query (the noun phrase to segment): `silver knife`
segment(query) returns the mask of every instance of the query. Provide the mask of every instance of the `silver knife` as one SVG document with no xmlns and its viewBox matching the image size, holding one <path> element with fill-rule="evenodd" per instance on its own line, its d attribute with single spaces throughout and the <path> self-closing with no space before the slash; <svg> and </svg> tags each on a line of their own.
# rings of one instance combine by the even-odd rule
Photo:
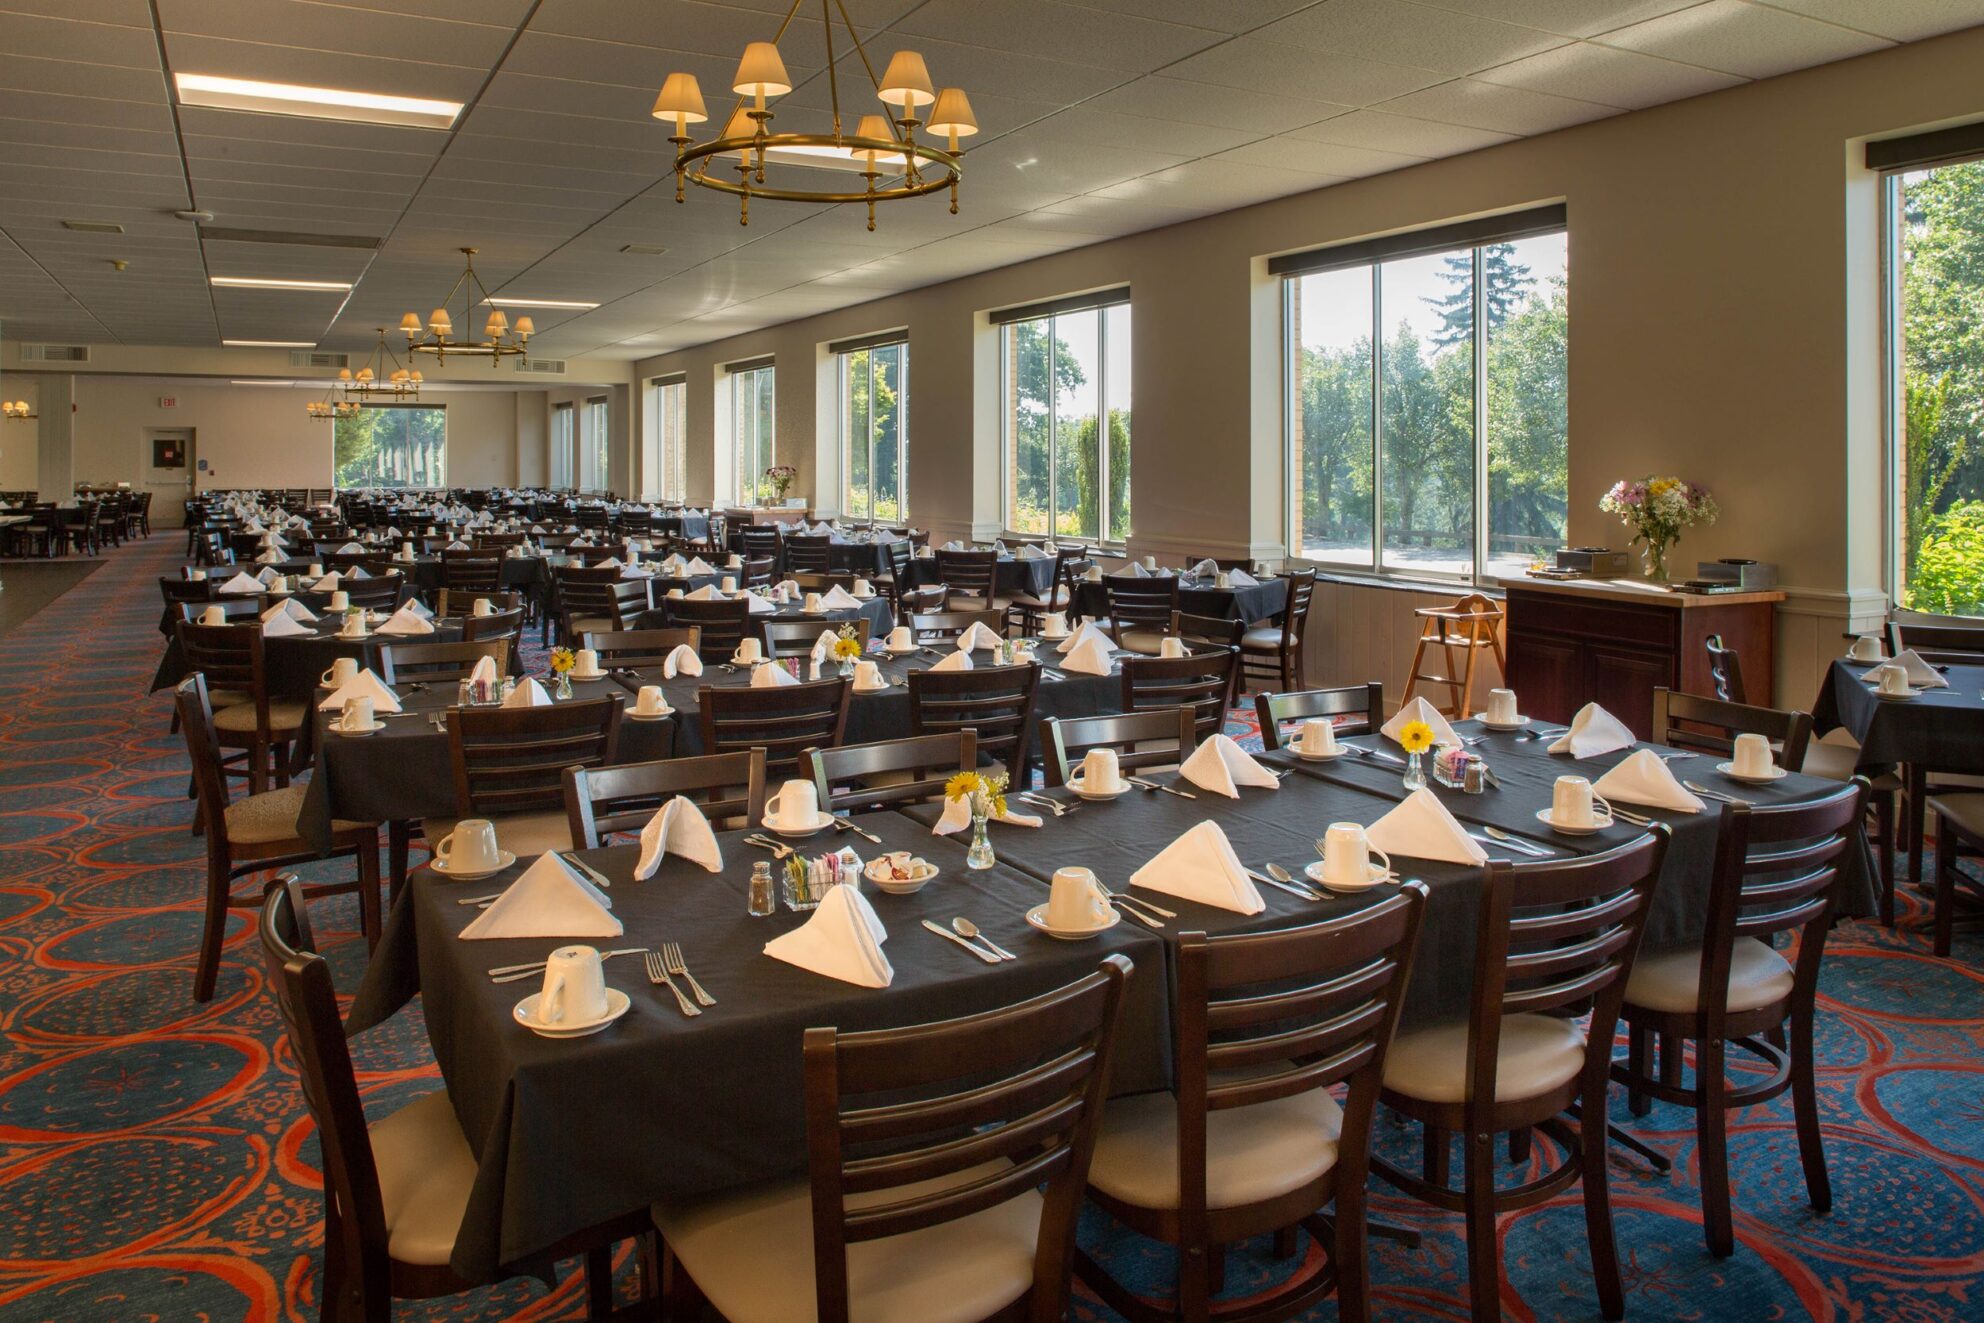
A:
<svg viewBox="0 0 1984 1323">
<path fill-rule="evenodd" d="M 1246 869 L 1248 876 L 1257 882 L 1276 888 L 1308 900 L 1319 901 L 1326 898 L 1323 894 L 1290 884 L 1285 884 L 1252 869 Z"/>
<path fill-rule="evenodd" d="M 604 888 L 609 888 L 613 885 L 610 880 L 589 865 L 577 858 L 575 853 L 571 851 L 558 852 L 560 858 L 588 877 L 595 885 Z"/>
<path fill-rule="evenodd" d="M 929 931 L 951 941 L 974 954 L 987 963 L 998 964 L 1003 962 L 1003 958 L 992 953 L 968 941 L 959 935 L 928 919 L 924 919 L 920 923 Z"/>
<path fill-rule="evenodd" d="M 1126 776 L 1124 779 L 1131 784 L 1136 785 L 1182 798 L 1191 799 L 1196 799 L 1196 795 L 1152 780 Z"/>
</svg>

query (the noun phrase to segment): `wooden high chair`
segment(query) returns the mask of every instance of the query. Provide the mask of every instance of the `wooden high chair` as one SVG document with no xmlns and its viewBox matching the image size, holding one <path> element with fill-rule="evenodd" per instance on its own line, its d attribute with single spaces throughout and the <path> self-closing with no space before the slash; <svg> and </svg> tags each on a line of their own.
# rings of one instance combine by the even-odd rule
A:
<svg viewBox="0 0 1984 1323">
<path fill-rule="evenodd" d="M 1490 649 L 1502 674 L 1506 676 L 1506 664 L 1498 632 L 1505 612 L 1488 597 L 1476 592 L 1448 606 L 1417 608 L 1414 613 L 1424 621 L 1400 704 L 1409 704 L 1420 682 L 1448 688 L 1448 702 L 1435 704 L 1436 710 L 1450 719 L 1464 719 L 1470 716 L 1473 684 L 1480 649 Z M 1429 647 L 1437 645 L 1444 652 L 1445 674 L 1427 673 L 1421 669 Z"/>
</svg>

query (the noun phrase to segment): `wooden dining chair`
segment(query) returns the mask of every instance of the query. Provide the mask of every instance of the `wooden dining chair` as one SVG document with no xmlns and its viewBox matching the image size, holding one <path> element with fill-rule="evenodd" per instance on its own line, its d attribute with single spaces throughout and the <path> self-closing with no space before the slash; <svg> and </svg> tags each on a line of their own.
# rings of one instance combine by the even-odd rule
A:
<svg viewBox="0 0 1984 1323">
<path fill-rule="evenodd" d="M 994 632 L 1003 634 L 1003 613 L 995 610 L 956 610 L 912 614 L 907 622 L 917 643 L 931 646 L 952 644 L 975 624 L 983 624 Z"/>
<path fill-rule="evenodd" d="M 1038 634 L 1044 626 L 1046 613 L 1072 611 L 1077 599 L 1081 577 L 1094 562 L 1087 547 L 1058 543 L 1049 584 L 1044 594 L 1036 594 L 1023 588 L 1015 592 L 1006 607 L 1007 622 L 1023 634 Z"/>
<path fill-rule="evenodd" d="M 828 748 L 807 749 L 801 758 L 802 772 L 814 781 L 819 802 L 830 811 L 862 810 L 943 800 L 949 778 L 978 766 L 975 733 L 968 730 Z"/>
<path fill-rule="evenodd" d="M 460 593 L 484 594 L 498 590 L 501 586 L 503 554 L 498 548 L 476 550 L 441 550 L 441 586 Z"/>
<path fill-rule="evenodd" d="M 493 663 L 499 676 L 508 672 L 511 656 L 511 644 L 507 639 L 474 642 L 396 643 L 379 648 L 380 678 L 388 687 L 414 681 L 451 685 L 469 676 L 479 662 L 486 657 Z"/>
<path fill-rule="evenodd" d="M 494 612 L 479 616 L 473 614 L 462 617 L 462 637 L 464 642 L 475 643 L 503 641 L 510 645 L 513 665 L 518 661 L 524 624 L 524 610 L 519 607 Z"/>
<path fill-rule="evenodd" d="M 1306 635 L 1313 607 L 1317 570 L 1288 570 L 1281 575 L 1287 586 L 1284 608 L 1269 621 L 1248 628 L 1242 637 L 1243 681 L 1262 680 L 1285 692 L 1297 690 L 1305 683 Z"/>
<path fill-rule="evenodd" d="M 833 678 L 766 688 L 700 686 L 698 693 L 703 748 L 707 752 L 730 752 L 761 748 L 765 751 L 768 778 L 783 780 L 803 775 L 799 756 L 810 747 L 836 747 L 842 742 L 852 685 L 848 680 Z"/>
<path fill-rule="evenodd" d="M 1047 718 L 1040 723 L 1039 737 L 1045 782 L 1048 787 L 1064 786 L 1091 748 L 1110 748 L 1117 752 L 1121 770 L 1128 772 L 1180 764 L 1196 750 L 1196 711 L 1188 705 L 1171 710 L 1077 718 Z"/>
<path fill-rule="evenodd" d="M 669 1318 L 692 1319 L 707 1302 L 731 1323 L 848 1323 L 852 1319 L 1061 1319 L 1067 1311 L 1076 1224 L 1110 1069 L 1129 959 L 1112 953 L 1092 975 L 1015 1005 L 946 1021 L 862 1032 L 808 1028 L 803 1041 L 809 1179 L 769 1189 L 663 1201 L 653 1211 L 663 1242 Z"/>
<path fill-rule="evenodd" d="M 1471 1313 L 1477 1323 L 1495 1323 L 1503 1317 L 1501 1249 L 1495 1233 L 1497 1215 L 1545 1202 L 1573 1184 L 1581 1182 L 1587 1234 L 1602 1316 L 1622 1319 L 1625 1305 L 1609 1200 L 1606 1113 L 1611 1050 L 1623 995 L 1672 830 L 1662 823 L 1635 841 L 1589 857 L 1515 865 L 1489 860 L 1474 924 L 1474 969 L 1466 1019 L 1425 1026 L 1397 1036 L 1386 1064 L 1381 1102 L 1424 1129 L 1424 1175 L 1416 1175 L 1375 1156 L 1372 1168 L 1385 1182 L 1428 1205 L 1465 1215 Z M 1516 1186 L 1496 1189 L 1495 1136 L 1539 1130 L 1562 1150 L 1558 1165 Z M 1459 1132 L 1465 1159 L 1461 1189 L 1452 1189 L 1448 1177 L 1448 1140 Z M 1561 1118 L 1573 1106 L 1585 1120 L 1573 1133 Z"/>
<path fill-rule="evenodd" d="M 746 558 L 741 569 L 740 588 L 760 588 L 769 587 L 778 576 L 776 558 L 768 556 Z"/>
<path fill-rule="evenodd" d="M 1928 798 L 1927 808 L 1934 820 L 1936 845 L 1932 878 L 1932 948 L 1935 956 L 1947 958 L 1952 952 L 1954 934 L 1959 927 L 1972 931 L 1979 921 L 1975 913 L 1958 917 L 1959 898 L 1972 902 L 1984 900 L 1984 886 L 1956 866 L 1961 859 L 1984 857 L 1984 794 L 1946 791 Z M 1891 907 L 1883 918 L 1892 927 Z"/>
<path fill-rule="evenodd" d="M 747 560 L 764 559 L 772 561 L 770 571 L 775 573 L 781 566 L 784 536 L 782 530 L 776 525 L 747 525 L 739 533 L 740 549 Z"/>
<path fill-rule="evenodd" d="M 567 768 L 609 766 L 613 761 L 623 707 L 618 697 L 608 697 L 536 707 L 450 708 L 447 717 L 456 811 L 452 817 L 424 820 L 421 832 L 430 849 L 453 831 L 459 818 L 484 818 L 494 823 L 499 848 L 523 856 L 574 848 L 565 807 L 563 775 Z"/>
<path fill-rule="evenodd" d="M 667 600 L 665 613 L 670 626 L 680 629 L 695 628 L 699 636 L 698 651 L 702 660 L 708 663 L 729 662 L 750 626 L 749 604 L 741 597 L 725 600 L 698 600 L 686 598 Z"/>
<path fill-rule="evenodd" d="M 660 809 L 679 795 L 697 804 L 716 830 L 755 825 L 762 820 L 767 796 L 766 761 L 761 748 L 738 752 L 674 758 L 611 767 L 567 769 L 564 775 L 564 799 L 575 847 L 589 850 L 614 843 L 613 836 L 626 834 L 637 835 Z"/>
<path fill-rule="evenodd" d="M 1120 669 L 1121 703 L 1123 711 L 1131 713 L 1188 706 L 1194 710 L 1197 740 L 1203 742 L 1224 731 L 1230 697 L 1237 682 L 1240 655 L 1235 648 L 1206 649 L 1178 658 L 1125 656 Z"/>
<path fill-rule="evenodd" d="M 1963 664 L 1984 665 L 1984 627 L 1914 623 L 1891 617 L 1886 630 L 1891 656 L 1907 649 L 1965 655 Z"/>
<path fill-rule="evenodd" d="M 659 667 L 677 646 L 687 646 L 694 650 L 700 646 L 700 631 L 694 627 L 585 632 L 580 637 L 580 646 L 598 652 L 600 666 L 605 669 Z"/>
<path fill-rule="evenodd" d="M 1162 639 L 1168 636 L 1173 618 L 1178 612 L 1180 585 L 1176 574 L 1142 578 L 1105 577 L 1104 583 L 1108 614 L 1108 628 L 1120 648 L 1146 656 L 1159 653 Z"/>
<path fill-rule="evenodd" d="M 774 658 L 809 657 L 823 632 L 838 632 L 843 625 L 852 626 L 857 641 L 865 654 L 869 639 L 870 621 L 863 615 L 844 621 L 834 621 L 817 618 L 796 619 L 765 616 L 759 619 L 758 630 L 767 655 Z"/>
<path fill-rule="evenodd" d="M 936 735 L 968 730 L 974 732 L 976 758 L 1007 770 L 1015 786 L 1025 785 L 1034 708 L 1042 669 L 1036 661 L 1014 665 L 983 665 L 967 671 L 912 670 L 907 677 L 912 732 L 917 735 Z"/>
<path fill-rule="evenodd" d="M 1248 1296 L 1245 1317 L 1264 1320 L 1301 1317 L 1334 1290 L 1339 1319 L 1357 1323 L 1369 1318 L 1365 1209 L 1372 1128 L 1387 1053 L 1404 999 L 1428 893 L 1424 883 L 1410 881 L 1378 903 L 1349 916 L 1278 931 L 1217 936 L 1185 931 L 1177 938 L 1172 1025 L 1175 1089 L 1113 1100 L 1106 1110 L 1089 1173 L 1089 1198 L 1120 1224 L 1177 1250 L 1178 1287 L 1167 1308 L 1152 1307 L 1148 1292 L 1129 1289 L 1078 1247 L 1075 1272 L 1114 1311 L 1138 1323 L 1210 1318 L 1213 1295 L 1222 1289 L 1225 1246 L 1273 1233 L 1280 1257 L 1292 1257 L 1303 1229 L 1328 1256 L 1322 1271 L 1294 1273 L 1282 1286 Z"/>
<path fill-rule="evenodd" d="M 907 540 L 886 542 L 881 549 L 886 566 L 875 580 L 875 586 L 890 603 L 893 618 L 901 619 L 904 595 L 909 590 L 913 559 L 913 548 Z"/>
<path fill-rule="evenodd" d="M 1611 1067 L 1612 1077 L 1627 1086 L 1631 1111 L 1644 1115 L 1648 1097 L 1691 1106 L 1695 1114 L 1704 1235 L 1711 1254 L 1725 1258 L 1734 1251 L 1726 1113 L 1791 1092 L 1798 1148 L 1811 1206 L 1822 1215 L 1832 1206 L 1816 1097 L 1813 1034 L 1817 988 L 1825 940 L 1832 923 L 1840 862 L 1852 844 L 1850 833 L 1862 814 L 1866 782 L 1858 780 L 1821 800 L 1781 806 L 1722 805 L 1702 943 L 1640 956 L 1626 982 L 1622 1015 L 1628 1030 L 1629 1056 Z M 1731 1046 L 1757 1057 L 1771 1073 L 1760 1080 L 1746 1071 L 1732 1082 L 1724 1066 Z M 1692 1042 L 1695 1071 L 1692 1087 L 1682 1086 L 1682 1054 Z M 1796 937 L 1795 965 L 1773 948 L 1780 933 Z M 1652 1046 L 1659 1041 L 1660 1073 L 1652 1072 Z"/>
<path fill-rule="evenodd" d="M 1255 706 L 1263 748 L 1270 752 L 1281 750 L 1286 742 L 1283 730 L 1284 725 L 1314 718 L 1331 718 L 1339 735 L 1368 734 L 1380 728 L 1384 719 L 1383 686 L 1379 681 L 1362 685 L 1255 695 Z"/>
<path fill-rule="evenodd" d="M 381 905 L 377 823 L 333 820 L 330 855 L 322 855 L 298 835 L 297 822 L 306 789 L 299 785 L 232 799 L 222 772 L 206 678 L 196 673 L 181 683 L 173 696 L 192 767 L 193 783 L 205 829 L 207 862 L 201 936 L 194 974 L 194 997 L 203 1004 L 213 998 L 229 910 L 256 907 L 260 895 L 234 891 L 235 879 L 326 858 L 354 857 L 358 874 L 355 882 L 315 885 L 311 895 L 358 893 L 361 929 L 370 945 L 379 938 Z"/>
<path fill-rule="evenodd" d="M 996 551 L 939 551 L 935 554 L 938 577 L 946 587 L 945 609 L 952 611 L 990 611 L 1003 609 L 996 599 L 996 579 L 999 556 Z"/>
<path fill-rule="evenodd" d="M 347 592 L 349 605 L 353 608 L 387 612 L 394 611 L 411 592 L 404 576 L 396 571 L 390 575 L 382 574 L 360 579 L 347 576 L 342 579 L 342 589 Z"/>
<path fill-rule="evenodd" d="M 247 777 L 252 794 L 288 785 L 292 748 L 301 738 L 309 709 L 304 702 L 270 696 L 262 631 L 259 619 L 247 614 L 240 624 L 207 625 L 181 620 L 173 624 L 187 670 L 205 675 L 208 688 L 223 698 L 214 704 L 214 729 L 220 747 L 245 750 Z"/>
<path fill-rule="evenodd" d="M 1733 751 L 1735 738 L 1742 734 L 1761 734 L 1778 748 L 1778 765 L 1789 770 L 1803 766 L 1811 731 L 1811 717 L 1806 713 L 1757 707 L 1672 691 L 1658 686 L 1653 691 L 1652 743 L 1728 758 Z"/>
<path fill-rule="evenodd" d="M 1715 697 L 1723 701 L 1741 704 L 1747 702 L 1746 689 L 1742 673 L 1740 654 L 1725 644 L 1722 636 L 1718 633 L 1705 636 L 1704 646 L 1711 683 Z"/>
<path fill-rule="evenodd" d="M 504 611 L 521 608 L 526 605 L 523 594 L 514 590 L 499 590 L 484 592 L 457 590 L 451 591 L 445 587 L 437 590 L 434 605 L 435 616 L 443 618 L 471 618 L 477 600 L 488 600 L 495 611 Z"/>
<path fill-rule="evenodd" d="M 833 540 L 831 535 L 809 535 L 793 534 L 784 539 L 785 562 L 783 569 L 787 576 L 803 573 L 826 574 L 832 569 L 832 552 Z"/>
<path fill-rule="evenodd" d="M 797 585 L 802 592 L 817 592 L 824 593 L 836 587 L 852 593 L 857 574 L 850 569 L 821 572 L 795 571 L 787 575 L 788 579 Z"/>
</svg>

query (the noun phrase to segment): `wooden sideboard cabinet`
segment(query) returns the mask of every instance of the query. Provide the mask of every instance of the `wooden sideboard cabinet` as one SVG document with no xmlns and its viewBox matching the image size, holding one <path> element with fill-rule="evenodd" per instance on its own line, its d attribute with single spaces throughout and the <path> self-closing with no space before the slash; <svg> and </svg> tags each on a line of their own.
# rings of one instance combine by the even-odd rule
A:
<svg viewBox="0 0 1984 1323">
<path fill-rule="evenodd" d="M 1748 703 L 1769 706 L 1773 699 L 1775 607 L 1786 595 L 1776 591 L 1712 595 L 1681 594 L 1626 580 L 1534 581 L 1505 583 L 1507 617 L 1505 627 L 1508 679 L 1526 713 L 1545 721 L 1568 722 L 1586 702 L 1599 702 L 1643 739 L 1651 736 L 1653 691 L 1659 687 L 1710 697 L 1714 694 L 1704 642 L 1716 633 L 1739 654 Z"/>
</svg>

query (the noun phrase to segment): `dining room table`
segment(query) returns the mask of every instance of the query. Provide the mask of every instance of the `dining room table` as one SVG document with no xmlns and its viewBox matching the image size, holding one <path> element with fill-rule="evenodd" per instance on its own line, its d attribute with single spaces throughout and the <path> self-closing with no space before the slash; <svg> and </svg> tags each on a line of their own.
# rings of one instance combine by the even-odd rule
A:
<svg viewBox="0 0 1984 1323">
<path fill-rule="evenodd" d="M 1214 577 L 1180 574 L 1178 610 L 1182 613 L 1217 619 L 1236 619 L 1250 626 L 1272 618 L 1282 611 L 1287 603 L 1288 583 L 1285 578 L 1273 576 L 1248 584 L 1220 587 Z M 1076 586 L 1074 609 L 1079 615 L 1094 619 L 1105 619 L 1110 615 L 1107 590 L 1111 575 L 1105 574 L 1099 577 L 1082 579 Z"/>
</svg>

